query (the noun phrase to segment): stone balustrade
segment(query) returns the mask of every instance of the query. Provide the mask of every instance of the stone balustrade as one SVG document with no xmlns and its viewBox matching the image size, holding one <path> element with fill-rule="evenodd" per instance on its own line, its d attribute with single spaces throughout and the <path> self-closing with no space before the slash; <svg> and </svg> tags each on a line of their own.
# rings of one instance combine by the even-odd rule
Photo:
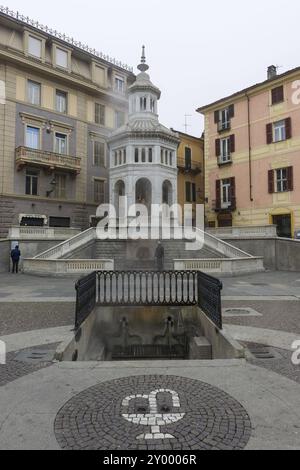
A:
<svg viewBox="0 0 300 470">
<path fill-rule="evenodd" d="M 236 227 L 238 226 L 230 227 L 223 227 L 211 229 L 207 229 L 207 233 L 213 235 L 217 237 L 226 238 L 262 238 L 260 237 L 267 238 L 265 237 L 272 238 L 277 237 L 277 227 L 274 225 L 269 225 L 265 226 L 246 226 Z"/>
<path fill-rule="evenodd" d="M 24 240 L 52 240 L 66 240 L 72 238 L 72 237 L 81 233 L 81 229 L 71 228 L 63 228 L 41 227 L 37 227 L 20 226 L 16 227 L 11 227 L 9 230 L 8 238 L 15 241 Z"/>
</svg>

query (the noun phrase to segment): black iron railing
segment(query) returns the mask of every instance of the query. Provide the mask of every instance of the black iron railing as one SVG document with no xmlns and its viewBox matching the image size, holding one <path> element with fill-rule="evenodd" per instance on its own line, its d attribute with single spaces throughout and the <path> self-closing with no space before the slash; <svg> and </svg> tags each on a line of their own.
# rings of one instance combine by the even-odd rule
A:
<svg viewBox="0 0 300 470">
<path fill-rule="evenodd" d="M 217 279 L 204 273 L 200 272 L 198 274 L 198 304 L 201 309 L 216 326 L 220 329 L 222 329 L 222 313 L 221 296 L 221 292 L 223 288 L 223 284 Z"/>
<path fill-rule="evenodd" d="M 78 329 L 81 325 L 88 317 L 94 309 L 96 304 L 96 280 L 97 276 L 96 271 L 88 276 L 82 279 L 77 282 L 75 287 L 76 291 L 76 303 L 75 324 L 75 328 Z"/>
<path fill-rule="evenodd" d="M 177 306 L 191 306 L 197 304 L 197 272 L 166 271 L 164 272 L 97 272 L 98 281 L 97 292 L 97 303 L 104 305 L 143 306 L 143 305 L 162 306 L 168 305 Z"/>
<path fill-rule="evenodd" d="M 76 285 L 77 294 L 75 327 L 79 328 L 97 304 L 103 306 L 193 306 L 198 305 L 203 311 L 215 324 L 218 328 L 222 328 L 221 294 L 222 284 L 219 280 L 201 272 L 189 271 L 140 272 L 114 271 L 106 271 L 102 272 L 96 272 L 79 281 Z"/>
</svg>

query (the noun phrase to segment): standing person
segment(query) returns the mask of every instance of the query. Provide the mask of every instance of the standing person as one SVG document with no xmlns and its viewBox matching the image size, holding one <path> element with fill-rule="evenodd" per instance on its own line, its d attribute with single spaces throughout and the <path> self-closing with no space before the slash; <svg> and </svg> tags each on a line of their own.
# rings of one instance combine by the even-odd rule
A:
<svg viewBox="0 0 300 470">
<path fill-rule="evenodd" d="M 158 242 L 158 245 L 156 249 L 155 255 L 157 263 L 157 267 L 158 271 L 163 271 L 164 269 L 164 262 L 165 252 L 164 248 L 161 243 L 162 242 Z"/>
<path fill-rule="evenodd" d="M 12 272 L 18 274 L 20 257 L 21 257 L 21 253 L 19 249 L 19 248 L 18 244 L 11 252 L 11 257 L 13 265 Z"/>
</svg>

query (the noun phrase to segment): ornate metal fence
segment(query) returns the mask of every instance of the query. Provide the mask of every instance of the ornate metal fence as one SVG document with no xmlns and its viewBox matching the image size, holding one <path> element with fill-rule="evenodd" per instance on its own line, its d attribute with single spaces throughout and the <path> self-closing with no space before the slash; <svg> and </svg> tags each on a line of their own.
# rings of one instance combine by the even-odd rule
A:
<svg viewBox="0 0 300 470">
<path fill-rule="evenodd" d="M 96 303 L 96 271 L 88 276 L 82 279 L 77 282 L 75 287 L 76 291 L 76 303 L 75 324 L 75 328 L 78 329 L 81 325 L 87 318 L 92 312 L 95 307 Z"/>
<path fill-rule="evenodd" d="M 168 305 L 175 306 L 189 306 L 197 304 L 197 272 L 182 272 L 178 271 L 158 272 L 98 272 L 97 299 L 97 303 L 104 305 L 143 306 L 143 305 L 162 306 Z"/>
<path fill-rule="evenodd" d="M 94 273 L 81 280 L 76 284 L 77 298 L 75 327 L 79 328 L 92 311 L 96 304 L 103 306 L 192 306 L 198 305 L 218 328 L 222 328 L 221 296 L 222 284 L 219 280 L 201 272 L 187 271 L 143 272 L 125 272 L 103 271 Z"/>
<path fill-rule="evenodd" d="M 218 328 L 222 330 L 222 313 L 221 296 L 221 292 L 223 288 L 223 284 L 217 279 L 202 272 L 198 272 L 198 305 L 203 311 Z"/>
</svg>

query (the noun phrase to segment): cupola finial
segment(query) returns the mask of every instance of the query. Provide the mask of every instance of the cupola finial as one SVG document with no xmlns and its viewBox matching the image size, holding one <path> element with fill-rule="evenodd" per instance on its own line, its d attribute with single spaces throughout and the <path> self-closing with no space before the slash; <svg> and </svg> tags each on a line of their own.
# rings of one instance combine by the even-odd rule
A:
<svg viewBox="0 0 300 470">
<path fill-rule="evenodd" d="M 146 63 L 145 51 L 145 47 L 143 44 L 142 48 L 142 52 L 141 63 L 137 68 L 142 72 L 146 72 L 149 68 L 149 67 Z"/>
</svg>

